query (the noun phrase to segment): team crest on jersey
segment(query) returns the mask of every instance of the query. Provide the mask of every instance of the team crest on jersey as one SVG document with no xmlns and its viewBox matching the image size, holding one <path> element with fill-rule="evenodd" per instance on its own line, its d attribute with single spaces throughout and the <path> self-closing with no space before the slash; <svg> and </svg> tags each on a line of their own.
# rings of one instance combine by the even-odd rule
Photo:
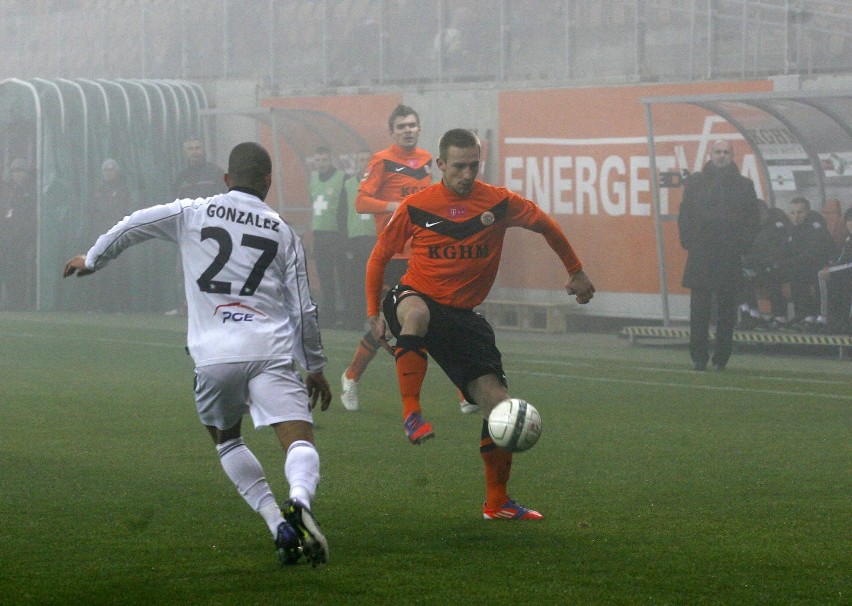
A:
<svg viewBox="0 0 852 606">
<path fill-rule="evenodd" d="M 256 319 L 267 318 L 266 314 L 249 306 L 239 302 L 225 304 L 217 306 L 214 312 L 214 316 L 221 316 L 223 324 L 227 322 L 252 322 Z"/>
<path fill-rule="evenodd" d="M 485 211 L 480 215 L 480 220 L 483 225 L 488 226 L 494 223 L 495 219 L 495 215 L 489 211 Z"/>
</svg>

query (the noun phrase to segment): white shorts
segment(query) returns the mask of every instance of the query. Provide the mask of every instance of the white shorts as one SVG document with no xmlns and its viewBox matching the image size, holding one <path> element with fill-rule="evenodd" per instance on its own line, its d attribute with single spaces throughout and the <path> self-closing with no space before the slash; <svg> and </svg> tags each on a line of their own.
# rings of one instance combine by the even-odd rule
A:
<svg viewBox="0 0 852 606">
<path fill-rule="evenodd" d="M 281 422 L 298 420 L 312 423 L 312 413 L 309 406 L 307 390 L 300 374 L 296 371 L 292 362 L 273 360 L 229 363 L 202 366 L 195 369 L 195 394 L 197 410 L 202 424 L 225 430 L 234 427 L 246 413 L 250 413 L 256 429 Z"/>
</svg>

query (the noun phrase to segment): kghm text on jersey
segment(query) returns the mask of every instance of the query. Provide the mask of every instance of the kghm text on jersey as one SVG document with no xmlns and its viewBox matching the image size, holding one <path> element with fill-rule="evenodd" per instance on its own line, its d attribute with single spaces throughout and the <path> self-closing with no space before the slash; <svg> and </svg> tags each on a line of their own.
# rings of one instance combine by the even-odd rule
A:
<svg viewBox="0 0 852 606">
<path fill-rule="evenodd" d="M 450 245 L 446 246 L 436 245 L 430 245 L 428 248 L 428 257 L 434 259 L 466 259 L 483 258 L 489 256 L 489 250 L 487 245 Z"/>
<path fill-rule="evenodd" d="M 426 186 L 403 186 L 400 190 L 400 199 L 423 190 Z"/>
<path fill-rule="evenodd" d="M 252 225 L 261 228 L 279 232 L 279 221 L 268 217 L 263 217 L 259 214 L 213 204 L 207 206 L 207 216 L 214 217 L 244 225 Z"/>
</svg>

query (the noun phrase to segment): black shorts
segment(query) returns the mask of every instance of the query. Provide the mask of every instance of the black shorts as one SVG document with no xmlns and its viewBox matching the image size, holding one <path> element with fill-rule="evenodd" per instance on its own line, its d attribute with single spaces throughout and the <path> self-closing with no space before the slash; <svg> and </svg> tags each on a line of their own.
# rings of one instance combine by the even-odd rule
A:
<svg viewBox="0 0 852 606">
<path fill-rule="evenodd" d="M 472 310 L 455 308 L 440 304 L 426 296 L 404 285 L 400 284 L 390 290 L 384 298 L 383 312 L 392 334 L 398 339 L 401 327 L 397 318 L 396 307 L 401 300 L 409 296 L 418 296 L 427 304 L 430 314 L 430 324 L 425 338 L 427 351 L 460 390 L 468 401 L 475 402 L 465 388 L 471 381 L 488 374 L 493 374 L 506 386 L 507 382 L 503 369 L 501 355 L 496 345 L 493 329 L 482 315 Z"/>
<path fill-rule="evenodd" d="M 386 265 L 383 278 L 384 284 L 388 287 L 393 287 L 399 284 L 403 275 L 404 275 L 407 270 L 408 264 L 408 259 L 390 259 Z"/>
</svg>

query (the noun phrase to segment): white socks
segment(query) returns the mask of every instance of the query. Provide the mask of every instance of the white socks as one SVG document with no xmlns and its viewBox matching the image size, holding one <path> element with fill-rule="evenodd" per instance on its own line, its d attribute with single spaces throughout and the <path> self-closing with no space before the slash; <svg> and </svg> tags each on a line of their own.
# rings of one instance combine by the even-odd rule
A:
<svg viewBox="0 0 852 606">
<path fill-rule="evenodd" d="M 267 481 L 260 463 L 241 438 L 236 438 L 216 446 L 223 469 L 246 502 L 264 518 L 273 536 L 277 534 L 277 528 L 284 518 Z M 290 487 L 289 497 L 299 502 L 304 507 L 310 510 L 320 478 L 319 467 L 319 456 L 314 446 L 306 441 L 300 440 L 293 443 L 288 449 L 285 464 L 285 475 Z"/>
<path fill-rule="evenodd" d="M 242 438 L 236 438 L 216 446 L 222 467 L 246 502 L 264 518 L 274 537 L 279 524 L 284 520 L 279 507 L 265 477 L 261 464 L 254 455 L 244 443 Z"/>
<path fill-rule="evenodd" d="M 320 477 L 319 467 L 320 463 L 318 454 L 313 444 L 303 440 L 299 440 L 291 444 L 287 452 L 285 464 L 285 475 L 290 486 L 289 497 L 296 500 L 304 507 L 310 510 Z"/>
</svg>

